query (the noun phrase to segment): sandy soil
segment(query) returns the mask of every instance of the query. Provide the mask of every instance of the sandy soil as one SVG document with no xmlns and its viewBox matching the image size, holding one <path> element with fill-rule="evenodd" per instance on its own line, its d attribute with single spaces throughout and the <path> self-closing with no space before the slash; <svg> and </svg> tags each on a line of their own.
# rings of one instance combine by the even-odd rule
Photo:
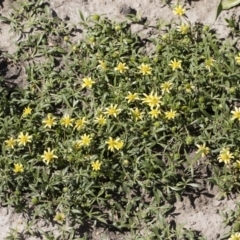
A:
<svg viewBox="0 0 240 240">
<path fill-rule="evenodd" d="M 193 193 L 182 197 L 184 199 L 174 204 L 174 210 L 169 217 L 169 221 L 174 221 L 177 223 L 184 223 L 186 228 L 190 228 L 198 231 L 204 234 L 208 240 L 216 240 L 228 230 L 222 227 L 222 218 L 219 213 L 228 209 L 233 209 L 235 205 L 236 197 L 229 199 L 217 200 L 218 189 L 203 184 L 204 190 L 199 193 Z M 154 25 L 158 19 L 162 19 L 166 22 L 170 22 L 176 18 L 169 7 L 163 4 L 161 0 L 106 0 L 53 0 L 48 1 L 59 17 L 63 19 L 67 16 L 70 18 L 70 22 L 77 24 L 80 20 L 78 11 L 80 10 L 87 16 L 96 13 L 101 14 L 105 14 L 110 18 L 120 21 L 125 19 L 125 14 L 134 9 L 140 15 L 147 18 L 151 25 Z M 224 18 L 228 18 L 239 11 L 240 7 L 227 11 L 223 12 L 215 22 L 216 10 L 218 1 L 200 0 L 198 1 L 186 1 L 185 6 L 187 9 L 187 14 L 189 22 L 199 22 L 207 24 L 216 29 L 219 37 L 222 38 L 227 37 L 229 33 Z M 0 240 L 5 238 L 8 234 L 11 228 L 20 231 L 24 228 L 26 221 L 22 214 L 15 213 L 13 209 L 0 208 Z M 1 46 L 4 51 L 14 52 L 16 48 L 14 44 L 15 37 L 13 33 L 9 33 L 9 26 L 1 24 Z M 127 236 L 114 236 L 103 229 L 95 229 L 92 234 L 93 239 L 128 239 Z M 6 17 L 11 10 L 10 5 L 14 2 L 11 0 L 5 0 L 0 7 L 0 13 Z M 131 30 L 137 31 L 150 37 L 151 33 L 143 30 L 142 26 L 136 24 Z M 13 74 L 18 70 L 10 69 L 9 74 Z M 173 4 L 178 1 L 172 1 Z"/>
</svg>

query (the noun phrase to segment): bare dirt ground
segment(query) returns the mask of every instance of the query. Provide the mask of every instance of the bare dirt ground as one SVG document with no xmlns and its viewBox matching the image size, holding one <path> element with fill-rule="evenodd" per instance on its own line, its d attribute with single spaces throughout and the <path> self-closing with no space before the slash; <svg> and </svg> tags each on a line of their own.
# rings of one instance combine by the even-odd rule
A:
<svg viewBox="0 0 240 240">
<path fill-rule="evenodd" d="M 57 14 L 60 18 L 64 19 L 68 16 L 70 22 L 76 24 L 80 21 L 79 14 L 80 9 L 86 17 L 94 13 L 103 14 L 116 21 L 120 21 L 125 19 L 125 14 L 130 13 L 135 10 L 138 16 L 146 17 L 152 26 L 160 19 L 166 22 L 170 22 L 177 19 L 173 14 L 171 9 L 160 0 L 131 0 L 133 1 L 125 0 L 50 0 L 49 3 L 51 7 Z M 217 200 L 217 196 L 219 192 L 216 187 L 211 188 L 209 185 L 203 186 L 204 191 L 186 196 L 183 196 L 182 201 L 174 203 L 174 210 L 169 217 L 169 221 L 185 224 L 185 228 L 193 229 L 202 233 L 209 240 L 218 240 L 228 229 L 223 228 L 221 215 L 218 213 L 234 208 L 237 197 L 227 198 L 221 200 Z M 229 33 L 224 18 L 228 18 L 235 14 L 237 19 L 240 7 L 221 13 L 220 17 L 215 21 L 216 12 L 218 1 L 201 0 L 189 1 L 179 1 L 184 4 L 187 9 L 187 14 L 189 22 L 200 22 L 216 29 L 219 38 L 223 38 L 227 37 Z M 11 228 L 21 230 L 23 229 L 26 222 L 23 215 L 15 213 L 13 209 L 0 208 L 0 240 L 5 238 L 8 234 Z M 9 32 L 9 26 L 1 23 L 1 46 L 2 50 L 12 53 L 16 48 L 14 44 L 15 38 L 14 34 Z M 114 236 L 103 229 L 95 229 L 92 233 L 92 239 L 130 239 L 126 236 Z M 0 6 L 0 14 L 7 17 L 11 11 L 11 4 L 15 3 L 11 0 L 2 0 Z M 7 74 L 11 77 L 17 74 L 18 81 L 21 82 L 23 75 L 18 73 L 19 69 L 8 67 Z M 143 29 L 142 25 L 136 25 L 131 27 L 133 31 L 137 31 L 149 37 L 152 33 Z M 172 1 L 172 4 L 176 4 L 177 1 Z"/>
</svg>

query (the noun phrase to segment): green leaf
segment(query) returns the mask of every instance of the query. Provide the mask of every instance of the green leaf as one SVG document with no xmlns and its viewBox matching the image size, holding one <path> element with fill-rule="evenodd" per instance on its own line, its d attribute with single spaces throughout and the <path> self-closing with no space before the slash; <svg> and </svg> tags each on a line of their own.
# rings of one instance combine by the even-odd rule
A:
<svg viewBox="0 0 240 240">
<path fill-rule="evenodd" d="M 82 212 L 76 209 L 72 209 L 71 212 L 78 214 L 81 214 Z"/>
<path fill-rule="evenodd" d="M 216 18 L 214 19 L 216 20 L 222 11 L 223 10 L 222 1 L 223 0 L 220 0 L 219 4 L 217 8 Z"/>
<path fill-rule="evenodd" d="M 171 189 L 175 191 L 182 191 L 183 189 L 184 188 L 180 187 L 174 186 L 176 187 L 168 187 Z"/>
<path fill-rule="evenodd" d="M 44 36 L 44 34 L 41 34 L 37 42 L 37 46 L 40 44 Z"/>
<path fill-rule="evenodd" d="M 202 186 L 200 184 L 196 183 L 188 183 L 187 185 L 192 187 L 195 188 L 200 188 Z"/>
<path fill-rule="evenodd" d="M 226 10 L 231 8 L 235 7 L 240 4 L 240 0 L 222 0 L 222 9 Z"/>
<path fill-rule="evenodd" d="M 106 220 L 100 217 L 96 216 L 95 217 L 98 221 L 103 223 L 106 224 L 107 224 Z"/>
<path fill-rule="evenodd" d="M 85 19 L 83 14 L 79 9 L 79 13 L 81 18 L 84 23 L 85 21 Z"/>
<path fill-rule="evenodd" d="M 213 117 L 205 110 L 206 109 L 200 108 L 200 110 L 204 115 L 206 117 L 210 119 Z"/>
<path fill-rule="evenodd" d="M 5 23 L 10 23 L 11 21 L 11 20 L 5 17 L 1 16 L 0 15 L 0 20 Z"/>
<path fill-rule="evenodd" d="M 6 154 L 5 144 L 2 144 L 2 155 L 5 156 Z"/>
</svg>

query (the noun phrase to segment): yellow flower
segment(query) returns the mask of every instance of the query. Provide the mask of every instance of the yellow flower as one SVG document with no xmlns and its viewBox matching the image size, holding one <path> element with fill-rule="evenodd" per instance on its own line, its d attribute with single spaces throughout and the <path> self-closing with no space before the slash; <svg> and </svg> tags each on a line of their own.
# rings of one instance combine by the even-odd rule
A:
<svg viewBox="0 0 240 240">
<path fill-rule="evenodd" d="M 77 150 L 81 148 L 81 144 L 80 140 L 73 142 L 73 147 Z"/>
<path fill-rule="evenodd" d="M 152 108 L 155 107 L 159 107 L 161 103 L 160 98 L 161 100 L 161 96 L 158 96 L 157 93 L 153 94 L 153 90 L 149 95 L 145 94 L 142 94 L 146 97 L 142 99 L 143 103 L 145 103 Z"/>
<path fill-rule="evenodd" d="M 17 163 L 15 164 L 14 165 L 14 169 L 12 170 L 16 173 L 20 173 L 18 172 L 22 173 L 24 170 L 24 168 L 22 164 Z"/>
<path fill-rule="evenodd" d="M 22 113 L 23 117 L 25 117 L 31 114 L 32 110 L 30 107 L 25 107 L 23 111 L 23 115 Z"/>
<path fill-rule="evenodd" d="M 105 142 L 108 146 L 108 150 L 113 151 L 115 150 L 113 149 L 115 149 L 119 150 L 123 148 L 124 142 L 119 138 L 115 139 L 115 141 L 112 137 L 108 137 L 110 138 Z"/>
<path fill-rule="evenodd" d="M 65 221 L 65 217 L 64 213 L 57 213 L 54 218 L 54 221 L 59 222 L 57 223 L 61 224 Z"/>
<path fill-rule="evenodd" d="M 99 61 L 98 60 L 99 64 L 97 67 L 102 69 L 103 70 L 107 70 L 107 66 L 105 62 L 100 60 Z"/>
<path fill-rule="evenodd" d="M 75 127 L 73 128 L 77 128 L 75 129 L 79 130 L 85 127 L 87 122 L 86 118 L 84 116 L 83 118 L 77 119 L 75 123 Z"/>
<path fill-rule="evenodd" d="M 151 75 L 152 68 L 147 64 L 142 63 L 138 68 L 140 71 L 139 72 L 143 75 Z"/>
<path fill-rule="evenodd" d="M 205 60 L 205 66 L 210 72 L 211 66 L 213 66 L 213 62 L 216 61 L 212 58 L 209 58 Z"/>
<path fill-rule="evenodd" d="M 59 158 L 55 155 L 54 154 L 54 150 L 51 151 L 49 147 L 46 152 L 45 150 L 42 156 L 41 154 L 41 158 L 43 158 L 43 160 L 47 165 L 52 161 L 54 161 L 52 160 Z"/>
<path fill-rule="evenodd" d="M 83 78 L 82 88 L 92 88 L 92 85 L 96 82 L 94 81 L 89 77 L 90 78 Z"/>
<path fill-rule="evenodd" d="M 181 5 L 177 5 L 174 9 L 173 11 L 174 15 L 176 15 L 181 16 L 185 14 L 186 9 L 184 9 Z"/>
<path fill-rule="evenodd" d="M 172 110 L 168 111 L 165 112 L 165 116 L 168 120 L 173 119 L 176 117 L 176 111 L 174 111 L 171 109 Z"/>
<path fill-rule="evenodd" d="M 171 60 L 169 66 L 171 66 L 172 70 L 179 69 L 183 68 L 181 66 L 182 61 L 181 60 L 177 61 L 174 57 L 174 60 Z"/>
<path fill-rule="evenodd" d="M 114 151 L 115 145 L 115 140 L 111 137 L 109 137 L 108 141 L 104 142 L 107 144 L 108 144 L 108 150 L 113 151 Z"/>
<path fill-rule="evenodd" d="M 128 92 L 128 96 L 124 98 L 128 100 L 128 103 L 132 102 L 139 99 L 138 96 L 138 95 L 139 94 L 135 93 Z"/>
<path fill-rule="evenodd" d="M 139 109 L 137 108 L 133 109 L 130 109 L 131 112 L 136 122 L 137 121 L 140 119 L 142 119 L 144 113 L 139 111 Z"/>
<path fill-rule="evenodd" d="M 114 145 L 115 149 L 119 150 L 123 148 L 124 142 L 119 138 L 118 137 L 115 141 L 115 147 Z"/>
<path fill-rule="evenodd" d="M 93 170 L 96 171 L 100 170 L 100 168 L 102 163 L 98 160 L 97 160 L 91 164 Z"/>
<path fill-rule="evenodd" d="M 209 154 L 210 150 L 208 146 L 207 148 L 205 142 L 203 145 L 200 145 L 196 144 L 196 145 L 198 148 L 199 149 L 195 152 L 197 153 L 201 153 L 201 157 L 204 157 Z"/>
<path fill-rule="evenodd" d="M 81 136 L 81 139 L 79 141 L 79 145 L 82 146 L 89 146 L 91 142 L 92 138 L 91 139 L 90 135 L 84 134 L 85 135 Z"/>
<path fill-rule="evenodd" d="M 240 53 L 237 54 L 239 55 L 235 57 L 235 61 L 238 63 L 236 64 L 240 64 Z"/>
<path fill-rule="evenodd" d="M 97 108 L 95 112 L 96 114 L 96 116 L 100 116 L 100 115 L 104 114 L 104 112 L 103 108 L 99 107 L 101 108 Z"/>
<path fill-rule="evenodd" d="M 16 140 L 11 137 L 12 138 L 10 138 L 7 140 L 5 140 L 6 146 L 8 148 L 12 148 L 13 149 L 16 142 Z"/>
<path fill-rule="evenodd" d="M 231 121 L 232 120 L 238 119 L 236 120 L 240 121 L 240 108 L 239 107 L 235 107 L 235 108 L 236 109 L 231 111 L 232 115 Z"/>
<path fill-rule="evenodd" d="M 172 83 L 170 81 L 166 81 L 168 82 L 163 82 L 165 83 L 161 84 L 161 89 L 163 95 L 165 92 L 170 93 L 170 91 L 172 88 Z"/>
<path fill-rule="evenodd" d="M 111 107 L 106 108 L 105 110 L 106 110 L 105 114 L 109 115 L 107 116 L 112 116 L 117 117 L 117 116 L 121 111 L 122 110 L 117 108 L 117 104 L 114 105 L 114 107 L 112 103 L 110 106 Z"/>
<path fill-rule="evenodd" d="M 149 115 L 151 115 L 151 118 L 157 118 L 159 114 L 161 114 L 160 110 L 157 108 L 155 109 L 151 109 L 151 111 L 149 111 Z"/>
<path fill-rule="evenodd" d="M 229 148 L 223 148 L 220 152 L 219 156 L 218 157 L 219 162 L 224 162 L 226 164 L 230 164 L 231 159 L 235 158 L 234 157 L 232 153 L 230 153 Z"/>
<path fill-rule="evenodd" d="M 240 160 L 237 160 L 235 164 L 235 167 L 239 169 L 240 169 Z"/>
<path fill-rule="evenodd" d="M 233 234 L 232 234 L 228 240 L 240 240 L 240 232 L 238 232 Z"/>
<path fill-rule="evenodd" d="M 189 31 L 189 25 L 185 24 L 181 24 L 181 25 L 177 27 L 178 31 L 182 34 L 187 34 Z"/>
<path fill-rule="evenodd" d="M 106 124 L 106 119 L 101 113 L 98 118 L 97 116 L 95 120 L 95 121 L 98 125 L 102 126 Z"/>
<path fill-rule="evenodd" d="M 187 93 L 191 93 L 192 91 L 193 89 L 194 91 L 195 87 L 194 85 L 190 83 L 189 85 L 189 83 L 185 85 L 185 90 Z"/>
<path fill-rule="evenodd" d="M 73 126 L 73 124 L 72 124 L 74 120 L 75 119 L 70 118 L 69 114 L 65 114 L 60 121 L 60 124 L 66 127 L 66 128 L 70 126 Z"/>
<path fill-rule="evenodd" d="M 49 113 L 46 118 L 41 122 L 46 125 L 44 125 L 44 128 L 50 128 L 55 125 L 57 124 L 55 120 L 57 118 L 53 116 L 51 116 L 53 115 Z"/>
<path fill-rule="evenodd" d="M 116 71 L 120 71 L 118 72 L 123 73 L 128 69 L 129 69 L 126 65 L 125 63 L 121 63 L 121 62 L 117 65 L 118 66 L 113 69 Z"/>
<path fill-rule="evenodd" d="M 23 132 L 20 132 L 20 133 L 17 140 L 18 141 L 18 145 L 21 146 L 21 145 L 25 146 L 26 144 L 27 143 L 32 141 L 32 136 L 27 133 L 24 135 Z"/>
</svg>

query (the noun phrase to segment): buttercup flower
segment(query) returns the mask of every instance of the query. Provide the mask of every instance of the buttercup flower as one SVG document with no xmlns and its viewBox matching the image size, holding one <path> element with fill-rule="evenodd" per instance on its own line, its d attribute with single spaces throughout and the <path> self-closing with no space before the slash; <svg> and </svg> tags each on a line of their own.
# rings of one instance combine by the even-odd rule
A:
<svg viewBox="0 0 240 240">
<path fill-rule="evenodd" d="M 166 81 L 168 82 L 163 82 L 165 83 L 161 84 L 161 90 L 164 95 L 165 92 L 170 93 L 170 91 L 172 88 L 172 83 L 170 81 Z"/>
<path fill-rule="evenodd" d="M 205 60 L 205 67 L 210 71 L 211 70 L 211 66 L 213 66 L 213 62 L 215 61 L 213 58 L 209 58 Z"/>
<path fill-rule="evenodd" d="M 103 108 L 100 107 L 95 110 L 96 116 L 99 116 L 104 113 L 104 112 Z"/>
<path fill-rule="evenodd" d="M 189 25 L 185 24 L 182 23 L 181 25 L 177 27 L 177 30 L 182 34 L 187 34 L 189 31 Z"/>
<path fill-rule="evenodd" d="M 106 62 L 99 60 L 98 63 L 99 61 L 99 65 L 97 67 L 102 69 L 103 70 L 107 70 L 107 66 Z"/>
<path fill-rule="evenodd" d="M 155 109 L 151 109 L 151 111 L 149 111 L 149 115 L 151 115 L 151 118 L 157 118 L 159 114 L 160 115 L 161 114 L 160 110 L 157 108 Z"/>
<path fill-rule="evenodd" d="M 168 120 L 173 119 L 176 117 L 176 111 L 174 111 L 171 109 L 172 110 L 168 111 L 165 112 L 165 116 Z"/>
<path fill-rule="evenodd" d="M 56 120 L 56 117 L 52 116 L 53 115 L 49 113 L 46 118 L 41 122 L 46 125 L 44 125 L 44 128 L 50 128 L 55 125 L 57 124 L 55 120 Z"/>
<path fill-rule="evenodd" d="M 86 118 L 84 116 L 83 118 L 77 119 L 75 122 L 75 127 L 74 128 L 78 130 L 79 130 L 85 127 L 87 122 Z"/>
<path fill-rule="evenodd" d="M 240 121 L 240 107 L 236 107 L 234 108 L 236 109 L 231 111 L 232 115 L 231 121 L 232 120 L 238 119 L 236 120 Z"/>
<path fill-rule="evenodd" d="M 179 69 L 183 68 L 181 66 L 182 61 L 181 60 L 177 61 L 174 57 L 174 60 L 171 60 L 169 66 L 171 66 L 172 70 Z"/>
<path fill-rule="evenodd" d="M 195 152 L 197 153 L 201 153 L 201 157 L 204 157 L 209 154 L 210 150 L 208 146 L 207 148 L 205 142 L 203 145 L 200 145 L 196 144 L 196 145 L 198 148 L 199 149 Z"/>
<path fill-rule="evenodd" d="M 54 161 L 52 160 L 59 158 L 55 155 L 54 154 L 54 150 L 50 151 L 52 150 L 49 148 L 47 148 L 47 151 L 44 151 L 43 155 L 40 157 L 44 159 L 43 160 L 47 165 L 52 161 Z"/>
<path fill-rule="evenodd" d="M 219 162 L 224 162 L 226 164 L 230 164 L 231 159 L 235 158 L 234 157 L 232 153 L 230 153 L 229 148 L 223 148 L 220 152 L 219 156 L 218 157 Z"/>
<path fill-rule="evenodd" d="M 190 83 L 189 85 L 189 83 L 185 85 L 185 89 L 186 93 L 191 93 L 195 88 L 195 86 L 194 85 Z"/>
<path fill-rule="evenodd" d="M 102 163 L 98 160 L 97 160 L 90 165 L 92 165 L 92 169 L 95 171 L 99 171 Z"/>
<path fill-rule="evenodd" d="M 142 63 L 138 68 L 140 73 L 143 75 L 151 75 L 152 68 L 147 64 Z"/>
<path fill-rule="evenodd" d="M 128 100 L 128 104 L 129 103 L 139 99 L 138 96 L 138 95 L 139 94 L 135 93 L 128 92 L 128 96 L 126 97 L 124 97 Z"/>
<path fill-rule="evenodd" d="M 238 53 L 238 54 L 235 58 L 236 63 L 239 64 L 240 64 L 240 53 Z"/>
<path fill-rule="evenodd" d="M 184 9 L 181 5 L 177 5 L 174 9 L 173 11 L 174 15 L 176 15 L 181 16 L 185 14 L 186 9 Z"/>
<path fill-rule="evenodd" d="M 54 220 L 54 221 L 59 222 L 57 223 L 61 224 L 65 221 L 65 217 L 64 213 L 61 213 L 59 212 L 55 215 Z"/>
<path fill-rule="evenodd" d="M 94 119 L 95 123 L 96 123 L 101 126 L 102 126 L 106 124 L 106 118 L 101 114 L 97 117 L 96 117 L 95 121 Z"/>
<path fill-rule="evenodd" d="M 111 107 L 106 108 L 105 110 L 106 110 L 105 114 L 109 115 L 107 116 L 112 116 L 117 117 L 117 116 L 121 111 L 122 110 L 117 108 L 117 104 L 114 105 L 114 107 L 112 103 L 110 106 Z"/>
<path fill-rule="evenodd" d="M 110 138 L 104 143 L 108 144 L 108 150 L 113 151 L 114 151 L 115 145 L 115 141 L 112 137 L 108 137 Z"/>
<path fill-rule="evenodd" d="M 117 65 L 118 66 L 113 69 L 116 71 L 120 71 L 118 72 L 123 73 L 128 69 L 129 69 L 126 65 L 125 63 L 121 63 L 121 62 Z"/>
<path fill-rule="evenodd" d="M 92 88 L 92 85 L 96 82 L 94 81 L 89 77 L 90 78 L 83 78 L 82 88 Z"/>
<path fill-rule="evenodd" d="M 153 90 L 149 95 L 145 94 L 142 94 L 146 97 L 142 99 L 143 103 L 145 103 L 152 108 L 155 107 L 159 107 L 161 103 L 160 98 L 161 100 L 161 96 L 158 96 L 156 92 L 154 95 Z"/>
<path fill-rule="evenodd" d="M 24 135 L 23 132 L 20 132 L 20 134 L 18 136 L 17 142 L 18 140 L 18 145 L 21 146 L 21 145 L 25 146 L 27 143 L 32 141 L 32 136 L 27 133 Z"/>
<path fill-rule="evenodd" d="M 14 167 L 13 171 L 16 173 L 22 173 L 24 170 L 24 168 L 22 164 L 17 163 L 13 165 L 15 166 Z"/>
<path fill-rule="evenodd" d="M 124 142 L 119 138 L 118 137 L 115 141 L 115 149 L 119 150 L 123 148 Z"/>
<path fill-rule="evenodd" d="M 31 114 L 32 110 L 29 106 L 24 108 L 22 116 L 25 117 Z"/>
<path fill-rule="evenodd" d="M 228 240 L 240 240 L 240 232 L 238 232 L 233 234 L 232 234 Z"/>
<path fill-rule="evenodd" d="M 115 141 L 112 137 L 108 137 L 110 138 L 105 142 L 108 146 L 108 150 L 112 151 L 113 153 L 114 149 L 118 150 L 122 149 L 122 148 L 124 144 L 124 142 L 119 138 L 115 139 Z"/>
<path fill-rule="evenodd" d="M 235 167 L 239 169 L 240 169 L 240 160 L 237 160 L 235 163 Z"/>
<path fill-rule="evenodd" d="M 16 140 L 11 137 L 12 138 L 10 138 L 7 140 L 5 140 L 6 146 L 8 148 L 12 148 L 13 149 L 15 145 L 16 141 Z"/>
<path fill-rule="evenodd" d="M 73 126 L 73 123 L 74 119 L 72 118 L 70 118 L 69 114 L 65 114 L 61 119 L 60 122 L 61 125 L 65 126 L 65 128 L 70 127 L 68 126 Z"/>
<path fill-rule="evenodd" d="M 77 150 L 81 148 L 81 145 L 80 140 L 75 141 L 73 143 L 73 147 Z"/>
<path fill-rule="evenodd" d="M 131 112 L 136 122 L 137 121 L 140 119 L 142 119 L 144 113 L 143 112 L 139 112 L 141 111 L 137 108 L 133 109 L 130 109 Z"/>
<path fill-rule="evenodd" d="M 80 138 L 79 143 L 80 146 L 85 146 L 83 147 L 88 146 L 89 146 L 91 142 L 92 138 L 91 139 L 90 135 L 84 134 L 85 135 L 81 136 L 81 140 Z"/>
</svg>

